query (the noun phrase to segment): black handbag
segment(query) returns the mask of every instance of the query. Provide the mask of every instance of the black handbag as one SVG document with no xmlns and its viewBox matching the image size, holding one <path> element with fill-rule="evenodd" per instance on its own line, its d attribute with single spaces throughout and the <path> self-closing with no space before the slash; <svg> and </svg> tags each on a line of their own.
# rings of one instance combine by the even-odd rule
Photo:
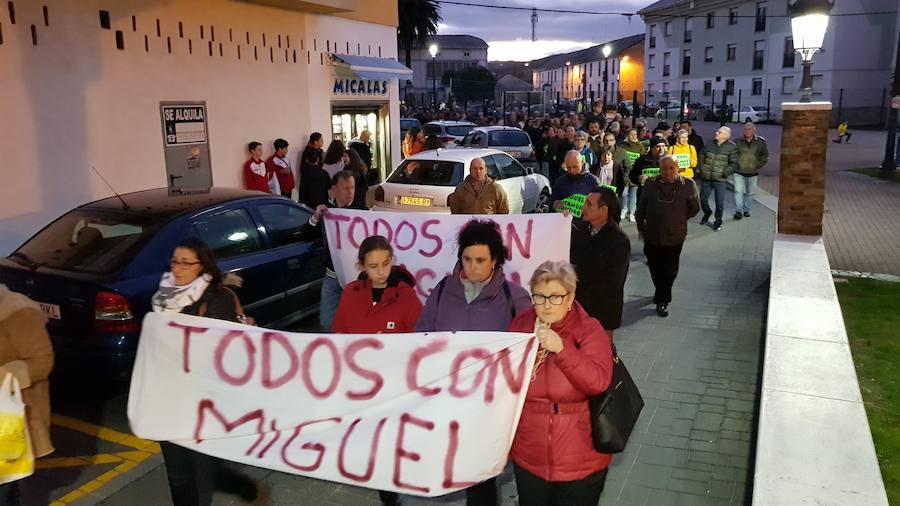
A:
<svg viewBox="0 0 900 506">
<path fill-rule="evenodd" d="M 613 362 L 612 381 L 607 391 L 602 394 L 589 398 L 589 407 L 592 431 L 592 437 L 595 450 L 600 453 L 610 454 L 622 452 L 625 448 L 628 439 L 644 406 L 644 402 L 637 387 L 613 346 L 612 352 Z"/>
</svg>

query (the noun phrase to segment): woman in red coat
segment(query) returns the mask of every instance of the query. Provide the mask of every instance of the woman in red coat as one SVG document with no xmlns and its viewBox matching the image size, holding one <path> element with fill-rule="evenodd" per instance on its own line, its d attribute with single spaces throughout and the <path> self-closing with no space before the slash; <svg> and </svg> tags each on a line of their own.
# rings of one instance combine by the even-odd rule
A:
<svg viewBox="0 0 900 506">
<path fill-rule="evenodd" d="M 331 327 L 335 333 L 400 333 L 415 332 L 415 326 L 422 310 L 422 305 L 414 290 L 415 282 L 414 278 L 403 266 L 393 266 L 393 250 L 386 238 L 382 236 L 371 236 L 362 241 L 358 255 L 358 268 L 362 271 L 357 280 L 348 284 L 344 289 Z"/>
<path fill-rule="evenodd" d="M 382 236 L 371 236 L 362 241 L 358 255 L 358 268 L 362 271 L 357 281 L 350 283 L 344 288 L 332 325 L 333 333 L 402 333 L 415 332 L 415 327 L 423 307 L 414 290 L 415 279 L 403 266 L 393 266 L 393 250 L 386 238 Z M 394 492 L 380 491 L 380 497 L 384 505 L 392 506 L 398 504 L 398 494 Z"/>
<path fill-rule="evenodd" d="M 536 332 L 540 345 L 521 417 L 510 455 L 514 465 L 520 506 L 545 506 L 554 505 L 577 506 L 597 506 L 612 456 L 595 452 L 592 441 L 588 397 L 600 394 L 610 385 L 612 373 L 612 354 L 610 341 L 599 322 L 588 315 L 574 299 L 577 281 L 576 275 L 569 262 L 548 262 L 540 265 L 532 277 L 530 285 L 534 307 L 516 317 L 509 330 L 516 332 Z"/>
</svg>

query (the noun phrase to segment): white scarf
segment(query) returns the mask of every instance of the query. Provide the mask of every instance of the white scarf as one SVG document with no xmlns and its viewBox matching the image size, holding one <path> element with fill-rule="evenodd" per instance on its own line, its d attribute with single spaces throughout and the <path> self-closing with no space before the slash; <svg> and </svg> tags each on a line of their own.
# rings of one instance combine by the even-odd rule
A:
<svg viewBox="0 0 900 506">
<path fill-rule="evenodd" d="M 165 272 L 162 277 L 159 284 L 159 288 L 152 298 L 152 308 L 154 312 L 160 312 L 179 313 L 185 308 L 193 304 L 200 299 L 211 282 L 212 278 L 209 274 L 204 274 L 188 284 L 179 286 L 175 284 L 173 276 L 171 272 Z"/>
<path fill-rule="evenodd" d="M 612 161 L 605 165 L 601 165 L 598 171 L 598 177 L 601 185 L 613 183 L 613 163 Z"/>
</svg>

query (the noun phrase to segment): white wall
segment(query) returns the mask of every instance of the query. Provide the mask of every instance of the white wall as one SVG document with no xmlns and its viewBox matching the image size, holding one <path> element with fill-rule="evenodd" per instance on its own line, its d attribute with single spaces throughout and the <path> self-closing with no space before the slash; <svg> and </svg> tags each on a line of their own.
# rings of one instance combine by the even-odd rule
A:
<svg viewBox="0 0 900 506">
<path fill-rule="evenodd" d="M 319 131 L 330 139 L 330 96 L 332 84 L 327 60 L 328 46 L 336 52 L 345 53 L 347 41 L 356 55 L 358 42 L 364 56 L 372 45 L 373 56 L 396 57 L 395 31 L 393 27 L 222 0 L 160 1 L 121 0 L 117 2 L 46 0 L 50 26 L 44 26 L 40 3 L 15 2 L 17 24 L 10 25 L 5 6 L 1 15 L 3 42 L 0 46 L 0 115 L 3 119 L 0 149 L 4 154 L 4 183 L 0 188 L 0 253 L 6 254 L 55 217 L 77 205 L 112 194 L 89 169 L 94 164 L 120 193 L 166 186 L 158 102 L 168 100 L 206 100 L 214 186 L 242 186 L 240 168 L 246 156 L 245 145 L 256 139 L 271 149 L 271 141 L 280 136 L 290 141 L 293 160 L 312 131 Z M 398 92 L 394 84 L 390 93 L 394 151 L 399 151 Z M 99 9 L 111 9 L 111 30 L 100 29 Z M 125 50 L 116 49 L 115 30 L 123 30 Z M 213 57 L 207 52 L 211 26 L 215 31 Z M 33 46 L 30 25 L 34 24 L 38 43 Z M 269 50 L 273 45 L 275 63 L 269 60 Z M 172 52 L 167 51 L 167 37 L 171 38 Z M 137 31 L 132 29 L 132 15 L 136 18 Z M 219 56 L 218 43 L 222 43 L 224 56 Z M 204 26 L 204 40 L 200 40 L 200 25 Z M 180 37 L 178 23 L 182 23 L 184 38 Z M 282 49 L 277 47 L 279 33 L 282 37 Z M 255 45 L 260 59 L 252 58 Z M 161 37 L 155 30 L 159 18 Z"/>
</svg>

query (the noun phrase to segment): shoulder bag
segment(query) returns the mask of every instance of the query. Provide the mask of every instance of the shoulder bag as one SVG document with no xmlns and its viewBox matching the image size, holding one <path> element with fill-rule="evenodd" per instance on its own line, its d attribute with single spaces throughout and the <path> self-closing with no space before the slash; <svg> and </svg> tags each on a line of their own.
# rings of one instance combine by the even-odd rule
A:
<svg viewBox="0 0 900 506">
<path fill-rule="evenodd" d="M 613 363 L 612 380 L 608 389 L 602 394 L 589 398 L 589 407 L 591 422 L 593 443 L 596 451 L 600 453 L 610 454 L 622 452 L 642 410 L 644 403 L 639 391 L 613 345 L 612 349 Z"/>
</svg>

